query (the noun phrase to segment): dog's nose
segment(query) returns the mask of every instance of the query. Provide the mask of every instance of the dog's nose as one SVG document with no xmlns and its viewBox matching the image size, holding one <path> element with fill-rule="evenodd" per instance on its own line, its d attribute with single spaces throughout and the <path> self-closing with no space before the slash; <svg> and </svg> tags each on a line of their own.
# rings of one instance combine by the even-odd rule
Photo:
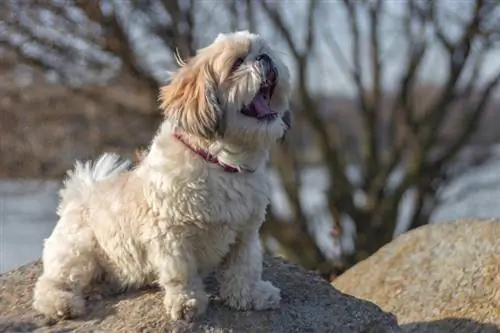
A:
<svg viewBox="0 0 500 333">
<path fill-rule="evenodd" d="M 257 61 L 264 61 L 268 63 L 268 64 L 272 64 L 272 61 L 270 57 L 266 54 L 259 54 L 256 58 Z"/>
</svg>

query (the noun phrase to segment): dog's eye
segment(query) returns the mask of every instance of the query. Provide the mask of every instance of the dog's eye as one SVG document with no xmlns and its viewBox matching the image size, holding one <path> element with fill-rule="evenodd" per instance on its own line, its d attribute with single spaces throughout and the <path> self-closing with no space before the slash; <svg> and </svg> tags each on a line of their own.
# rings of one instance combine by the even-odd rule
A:
<svg viewBox="0 0 500 333">
<path fill-rule="evenodd" d="M 242 58 L 238 58 L 233 64 L 232 69 L 233 71 L 237 69 L 244 63 L 244 59 Z"/>
</svg>

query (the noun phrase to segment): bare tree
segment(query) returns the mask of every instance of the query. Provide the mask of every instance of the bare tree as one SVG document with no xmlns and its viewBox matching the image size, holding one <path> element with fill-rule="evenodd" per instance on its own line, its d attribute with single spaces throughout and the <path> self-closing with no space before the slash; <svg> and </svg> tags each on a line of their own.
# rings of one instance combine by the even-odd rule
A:
<svg viewBox="0 0 500 333">
<path fill-rule="evenodd" d="M 347 57 L 324 20 L 318 29 L 318 1 L 310 1 L 307 11 L 306 33 L 303 41 L 296 40 L 291 27 L 286 21 L 279 6 L 263 1 L 261 6 L 276 29 L 280 31 L 293 57 L 298 78 L 298 111 L 315 133 L 315 143 L 319 148 L 332 183 L 328 202 L 332 217 L 340 225 L 340 216 L 346 214 L 356 223 L 356 255 L 351 260 L 351 264 L 371 254 L 392 239 L 402 198 L 410 190 L 415 190 L 414 205 L 409 228 L 415 228 L 429 222 L 429 216 L 437 201 L 439 186 L 450 180 L 449 167 L 473 134 L 500 79 L 500 72 L 491 73 L 486 81 L 479 78 L 485 67 L 485 58 L 497 45 L 500 30 L 497 3 L 493 1 L 474 1 L 471 17 L 451 18 L 460 26 L 458 36 L 448 36 L 443 28 L 443 14 L 446 10 L 441 2 L 409 1 L 405 3 L 401 34 L 406 42 L 406 60 L 395 92 L 388 103 L 382 80 L 389 60 L 382 55 L 382 20 L 388 16 L 386 1 L 356 1 L 344 0 L 341 5 L 347 15 L 352 49 Z M 337 133 L 342 133 L 335 125 L 323 120 L 308 81 L 308 68 L 315 44 L 322 33 L 333 58 L 344 68 L 356 91 L 361 130 L 360 161 L 359 166 L 362 176 L 359 183 L 351 180 L 347 174 L 347 154 Z M 445 49 L 448 66 L 445 80 L 440 90 L 424 110 L 414 96 L 420 82 L 419 76 L 424 59 L 432 46 L 437 44 Z M 464 105 L 456 129 L 443 147 L 443 127 L 449 122 L 458 103 Z M 360 15 L 366 15 L 368 23 L 366 34 L 369 44 L 369 68 L 362 66 L 363 46 Z M 301 202 L 296 199 L 296 191 L 287 191 L 296 211 L 300 211 Z M 402 170 L 402 177 L 394 184 L 389 184 L 390 179 L 398 169 Z M 356 203 L 354 194 L 362 192 L 365 200 L 362 204 Z M 287 179 L 286 169 L 280 169 L 283 178 Z M 301 50 L 299 44 L 306 45 Z"/>
</svg>

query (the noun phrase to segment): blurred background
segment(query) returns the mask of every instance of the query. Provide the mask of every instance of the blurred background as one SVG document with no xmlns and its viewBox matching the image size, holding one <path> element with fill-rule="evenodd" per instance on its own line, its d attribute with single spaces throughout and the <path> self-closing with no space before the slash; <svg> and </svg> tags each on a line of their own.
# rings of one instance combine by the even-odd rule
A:
<svg viewBox="0 0 500 333">
<path fill-rule="evenodd" d="M 76 159 L 94 158 L 104 151 L 114 151 L 133 159 L 135 150 L 148 146 L 162 118 L 157 104 L 157 89 L 168 81 L 167 71 L 176 69 L 173 53 L 177 51 L 184 60 L 195 54 L 195 50 L 212 42 L 218 33 L 244 29 L 261 34 L 281 52 L 292 73 L 294 125 L 287 141 L 273 152 L 269 174 L 273 186 L 272 205 L 261 232 L 266 251 L 283 256 L 330 279 L 370 255 L 399 234 L 428 223 L 444 222 L 459 217 L 500 217 L 500 101 L 498 91 L 500 80 L 500 2 L 480 0 L 445 1 L 363 0 L 300 1 L 126 0 L 3 0 L 0 5 L 0 273 L 40 257 L 43 242 L 57 221 L 55 211 L 60 180 Z"/>
</svg>

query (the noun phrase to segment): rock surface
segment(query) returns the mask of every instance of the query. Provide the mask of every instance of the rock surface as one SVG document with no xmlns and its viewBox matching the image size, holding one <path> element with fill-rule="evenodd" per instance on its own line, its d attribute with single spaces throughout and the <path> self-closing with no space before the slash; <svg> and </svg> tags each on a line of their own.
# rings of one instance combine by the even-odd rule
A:
<svg viewBox="0 0 500 333">
<path fill-rule="evenodd" d="M 371 257 L 358 264 L 333 281 L 333 285 L 343 292 L 374 302 L 384 310 L 396 314 L 403 331 L 415 333 L 437 332 L 470 333 L 500 333 L 500 220 L 464 220 L 448 223 L 428 225 L 402 235 L 381 249 Z"/>
<path fill-rule="evenodd" d="M 384 312 L 374 304 L 340 293 L 316 275 L 278 259 L 267 258 L 265 263 L 264 278 L 274 282 L 282 291 L 282 304 L 280 310 L 270 311 L 240 312 L 224 307 L 216 297 L 216 285 L 213 279 L 207 279 L 207 290 L 213 293 L 209 307 L 206 313 L 190 326 L 179 323 L 169 323 L 165 320 L 162 301 L 163 292 L 156 290 L 147 290 L 102 300 L 93 296 L 89 302 L 92 311 L 83 319 L 63 321 L 48 327 L 43 317 L 35 312 L 31 307 L 32 287 L 42 269 L 39 261 L 0 276 L 0 332 L 165 332 L 186 332 L 237 333 L 241 332 L 302 333 L 312 332 L 353 333 L 396 333 L 400 332 L 394 316 Z"/>
</svg>

